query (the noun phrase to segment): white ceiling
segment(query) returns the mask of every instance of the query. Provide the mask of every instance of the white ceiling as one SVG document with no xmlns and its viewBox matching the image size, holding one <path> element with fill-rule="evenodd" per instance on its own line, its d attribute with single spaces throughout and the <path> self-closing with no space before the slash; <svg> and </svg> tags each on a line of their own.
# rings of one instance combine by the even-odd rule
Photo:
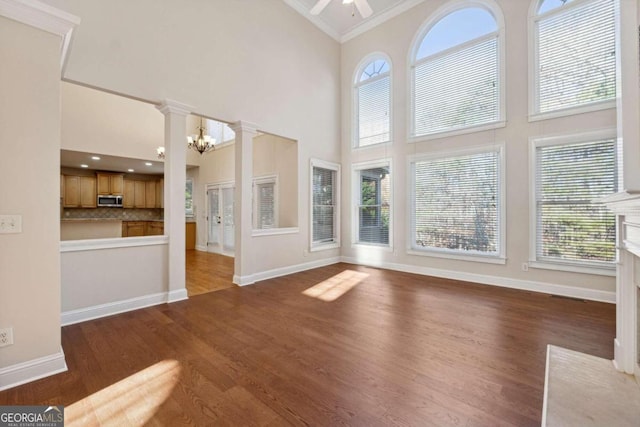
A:
<svg viewBox="0 0 640 427">
<path fill-rule="evenodd" d="M 61 152 L 61 167 L 80 168 L 82 164 L 89 166 L 85 169 L 92 170 L 128 173 L 128 169 L 134 169 L 133 173 L 140 174 L 164 174 L 164 162 L 160 160 L 156 161 L 150 161 L 141 159 L 137 159 L 74 151 L 62 149 Z M 92 159 L 92 156 L 99 156 L 99 160 Z M 147 166 L 146 163 L 151 163 L 151 166 Z"/>
<path fill-rule="evenodd" d="M 425 0 L 367 0 L 374 13 L 364 21 L 352 4 L 343 5 L 341 0 L 332 0 L 319 16 L 312 16 L 309 12 L 318 0 L 282 0 L 339 42 L 344 42 L 396 16 L 420 3 Z"/>
</svg>

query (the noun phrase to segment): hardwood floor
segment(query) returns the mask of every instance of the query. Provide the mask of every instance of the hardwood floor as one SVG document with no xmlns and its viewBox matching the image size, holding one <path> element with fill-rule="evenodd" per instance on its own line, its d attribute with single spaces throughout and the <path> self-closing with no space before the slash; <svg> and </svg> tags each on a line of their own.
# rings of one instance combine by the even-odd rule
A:
<svg viewBox="0 0 640 427">
<path fill-rule="evenodd" d="M 188 295 L 192 296 L 236 286 L 232 283 L 234 271 L 234 258 L 212 253 L 205 252 L 194 250 L 186 250 L 186 286 Z"/>
<path fill-rule="evenodd" d="M 235 287 L 196 296 L 180 303 L 157 306 L 62 328 L 62 341 L 70 371 L 0 393 L 0 404 L 65 404 L 66 425 L 250 425 L 273 426 L 279 425 L 524 426 L 539 426 L 542 406 L 546 345 L 552 344 L 612 359 L 615 328 L 615 306 L 526 292 L 343 264 L 338 264 L 242 287 Z"/>
</svg>

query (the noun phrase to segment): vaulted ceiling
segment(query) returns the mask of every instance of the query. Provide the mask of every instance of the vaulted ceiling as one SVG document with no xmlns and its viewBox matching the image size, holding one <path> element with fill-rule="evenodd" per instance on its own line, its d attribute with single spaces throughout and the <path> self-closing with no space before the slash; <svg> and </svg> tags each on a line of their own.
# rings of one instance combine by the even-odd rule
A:
<svg viewBox="0 0 640 427">
<path fill-rule="evenodd" d="M 325 32 L 340 42 L 344 42 L 386 21 L 420 3 L 425 0 L 367 0 L 373 11 L 372 15 L 364 20 L 352 4 L 343 4 L 343 0 L 332 0 L 320 15 L 314 16 L 310 14 L 311 8 L 316 4 L 317 0 L 282 0 L 304 16 Z"/>
</svg>

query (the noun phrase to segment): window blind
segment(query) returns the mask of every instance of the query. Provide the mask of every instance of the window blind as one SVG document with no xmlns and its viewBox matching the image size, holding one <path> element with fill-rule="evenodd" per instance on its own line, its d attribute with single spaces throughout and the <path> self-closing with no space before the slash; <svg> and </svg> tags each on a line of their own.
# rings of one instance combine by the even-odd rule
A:
<svg viewBox="0 0 640 427">
<path fill-rule="evenodd" d="M 332 170 L 313 166 L 313 211 L 312 215 L 313 223 L 313 227 L 312 234 L 314 243 L 320 243 L 331 242 L 335 240 L 335 197 L 334 199 L 336 171 Z"/>
<path fill-rule="evenodd" d="M 275 205 L 275 183 L 271 182 L 267 183 L 256 184 L 257 196 L 257 229 L 265 229 L 276 228 Z"/>
<path fill-rule="evenodd" d="M 615 64 L 615 15 L 614 0 L 595 0 L 576 4 L 570 3 L 544 15 L 537 22 L 538 65 L 537 98 L 538 112 L 547 112 L 615 98 L 616 75 Z"/>
<path fill-rule="evenodd" d="M 385 245 L 389 245 L 390 207 L 390 180 L 388 167 L 379 167 L 359 171 L 359 193 L 360 193 L 358 205 L 358 242 L 365 243 Z"/>
<path fill-rule="evenodd" d="M 420 60 L 414 68 L 414 136 L 418 136 L 495 122 L 500 118 L 500 103 L 498 77 L 498 39 L 495 34 L 433 55 Z"/>
<path fill-rule="evenodd" d="M 594 199 L 617 192 L 616 159 L 616 140 L 603 141 L 540 147 L 536 149 L 537 162 L 536 169 L 537 229 L 536 233 L 537 259 L 542 260 L 577 262 L 615 262 L 615 217 L 605 206 L 591 203 Z"/>
<path fill-rule="evenodd" d="M 388 74 L 372 81 L 366 81 L 357 87 L 358 110 L 358 146 L 362 147 L 384 142 L 390 141 L 389 121 L 390 99 L 390 77 Z"/>
<path fill-rule="evenodd" d="M 413 248 L 419 250 L 428 248 L 468 253 L 480 253 L 486 255 L 499 255 L 499 190 L 499 162 L 500 152 L 496 151 L 419 161 L 412 164 L 414 195 L 412 216 Z"/>
</svg>

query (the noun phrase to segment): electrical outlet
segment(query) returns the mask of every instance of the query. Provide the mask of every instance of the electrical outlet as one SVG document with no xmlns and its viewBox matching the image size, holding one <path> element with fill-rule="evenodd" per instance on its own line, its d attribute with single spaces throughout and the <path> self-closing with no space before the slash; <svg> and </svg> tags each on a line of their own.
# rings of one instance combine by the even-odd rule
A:
<svg viewBox="0 0 640 427">
<path fill-rule="evenodd" d="M 522 263 L 522 271 L 528 272 L 527 271 L 529 270 L 529 266 L 528 263 Z"/>
<path fill-rule="evenodd" d="M 9 328 L 4 328 L 0 329 L 0 347 L 8 346 L 13 344 L 13 331 L 11 327 Z"/>
<path fill-rule="evenodd" d="M 21 233 L 22 231 L 22 215 L 0 215 L 0 234 Z"/>
</svg>

